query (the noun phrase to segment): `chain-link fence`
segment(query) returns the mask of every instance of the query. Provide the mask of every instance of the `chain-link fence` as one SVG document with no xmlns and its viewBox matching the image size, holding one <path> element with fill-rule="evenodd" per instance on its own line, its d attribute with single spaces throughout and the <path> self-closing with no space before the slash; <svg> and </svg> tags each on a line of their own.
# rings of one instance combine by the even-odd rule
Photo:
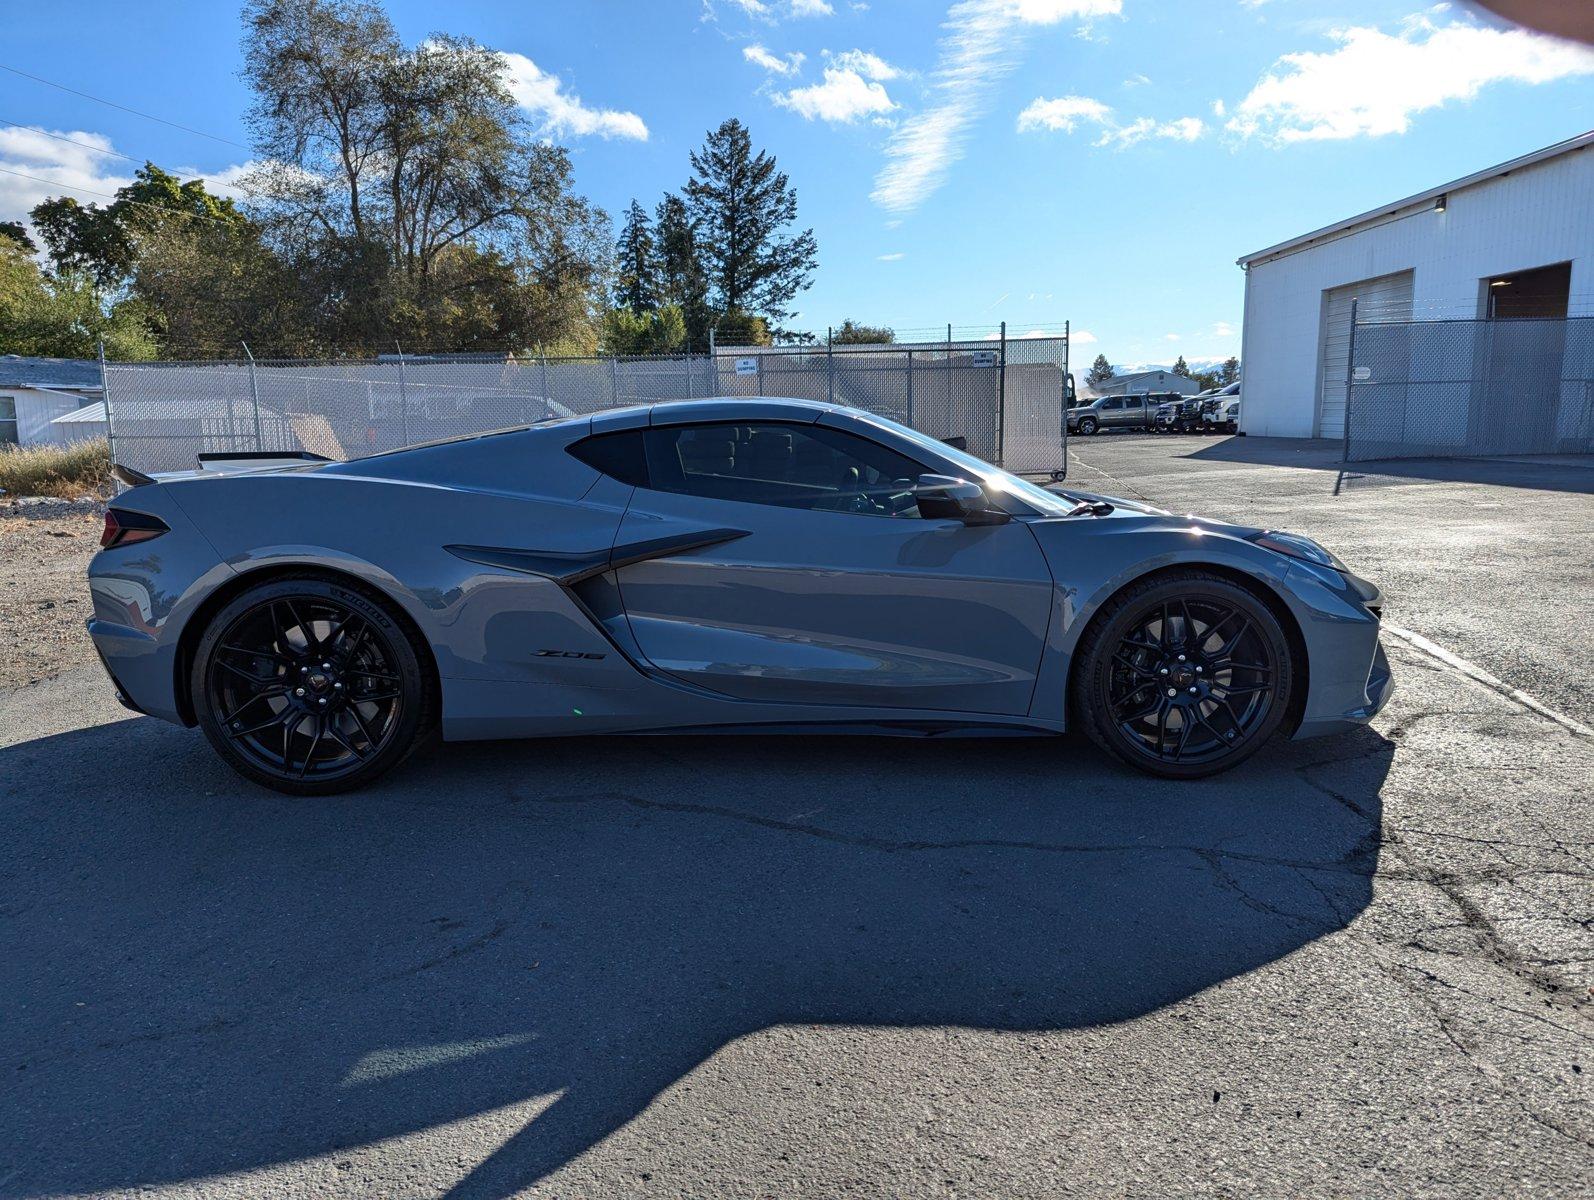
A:
<svg viewBox="0 0 1594 1200">
<path fill-rule="evenodd" d="M 1346 460 L 1594 452 L 1594 317 L 1358 322 L 1354 327 L 1347 381 Z"/>
<path fill-rule="evenodd" d="M 359 361 L 109 363 L 105 368 L 106 407 L 114 457 L 124 464 L 146 472 L 192 469 L 199 453 L 306 450 L 335 459 L 356 458 L 417 443 L 633 404 L 694 398 L 772 396 L 832 401 L 890 417 L 941 439 L 961 438 L 971 452 L 1021 473 L 1061 476 L 1065 470 L 1067 338 L 1006 339 L 881 346 L 722 348 L 715 355 L 626 358 L 552 358 L 505 355 L 394 355 Z"/>
</svg>

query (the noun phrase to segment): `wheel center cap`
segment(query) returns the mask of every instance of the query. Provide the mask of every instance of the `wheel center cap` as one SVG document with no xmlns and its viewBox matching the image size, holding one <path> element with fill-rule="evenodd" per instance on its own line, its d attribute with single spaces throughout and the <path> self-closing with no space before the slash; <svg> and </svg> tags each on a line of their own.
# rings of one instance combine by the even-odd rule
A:
<svg viewBox="0 0 1594 1200">
<path fill-rule="evenodd" d="M 330 681 L 327 675 L 320 673 L 313 673 L 309 678 L 310 685 L 317 691 L 324 690 Z"/>
<path fill-rule="evenodd" d="M 1171 669 L 1169 677 L 1172 686 L 1182 689 L 1187 688 L 1195 682 L 1196 677 L 1194 672 L 1187 664 L 1180 664 Z"/>
</svg>

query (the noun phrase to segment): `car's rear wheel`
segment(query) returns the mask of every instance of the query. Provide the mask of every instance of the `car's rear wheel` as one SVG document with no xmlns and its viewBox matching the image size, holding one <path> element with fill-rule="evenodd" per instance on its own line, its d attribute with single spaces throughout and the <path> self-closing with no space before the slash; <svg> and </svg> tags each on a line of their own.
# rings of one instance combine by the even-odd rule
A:
<svg viewBox="0 0 1594 1200">
<path fill-rule="evenodd" d="M 326 579 L 295 578 L 266 583 L 233 599 L 213 617 L 196 650 L 190 679 L 191 697 L 200 726 L 219 755 L 245 777 L 276 790 L 301 795 L 329 794 L 362 786 L 392 768 L 408 754 L 431 724 L 431 688 L 412 634 L 382 600 Z"/>
<path fill-rule="evenodd" d="M 1079 434 L 1086 436 L 1091 436 L 1097 432 L 1098 425 L 1095 419 L 1090 417 L 1084 417 L 1079 423 Z"/>
<path fill-rule="evenodd" d="M 1193 569 L 1158 576 L 1128 587 L 1101 609 L 1080 641 L 1072 683 L 1070 724 L 1084 729 L 1099 745 L 1133 767 L 1164 777 L 1195 778 L 1225 770 L 1249 758 L 1279 730 L 1288 710 L 1296 675 L 1290 644 L 1277 616 L 1255 593 L 1221 576 Z"/>
</svg>

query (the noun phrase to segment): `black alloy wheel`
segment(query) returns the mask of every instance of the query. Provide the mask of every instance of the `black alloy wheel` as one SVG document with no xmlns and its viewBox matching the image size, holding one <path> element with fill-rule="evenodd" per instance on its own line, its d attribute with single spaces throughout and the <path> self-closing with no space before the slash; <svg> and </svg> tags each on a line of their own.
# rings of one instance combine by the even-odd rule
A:
<svg viewBox="0 0 1594 1200">
<path fill-rule="evenodd" d="M 1278 730 L 1289 706 L 1295 676 L 1289 643 L 1276 615 L 1253 592 L 1225 578 L 1192 569 L 1132 585 L 1102 609 L 1080 642 L 1079 670 L 1075 672 L 1071 724 L 1082 724 L 1098 744 L 1129 764 L 1157 775 L 1188 778 L 1219 772 L 1248 758 Z"/>
<path fill-rule="evenodd" d="M 1085 417 L 1080 420 L 1079 425 L 1079 433 L 1084 436 L 1091 436 L 1097 432 L 1098 425 L 1095 419 L 1091 417 Z"/>
<path fill-rule="evenodd" d="M 196 715 L 212 745 L 241 774 L 266 786 L 294 794 L 325 794 L 356 787 L 385 772 L 407 755 L 430 722 L 430 692 L 411 638 L 385 605 L 364 594 L 322 579 L 289 579 L 255 588 L 232 601 L 211 621 L 196 653 L 190 687 Z"/>
</svg>

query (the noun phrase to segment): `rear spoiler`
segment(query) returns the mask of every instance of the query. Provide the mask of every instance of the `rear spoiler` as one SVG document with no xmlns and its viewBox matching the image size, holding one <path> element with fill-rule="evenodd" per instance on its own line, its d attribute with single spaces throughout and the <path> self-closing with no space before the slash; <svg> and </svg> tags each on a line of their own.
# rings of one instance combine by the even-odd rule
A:
<svg viewBox="0 0 1594 1200">
<path fill-rule="evenodd" d="M 110 470 L 113 477 L 130 488 L 150 484 L 155 482 L 154 478 L 131 467 L 118 463 L 113 463 Z"/>
<path fill-rule="evenodd" d="M 329 462 L 333 460 L 325 456 L 305 450 L 275 451 L 208 452 L 198 454 L 197 459 L 201 469 L 209 462 L 245 462 L 253 460 L 295 460 L 311 462 Z"/>
</svg>

